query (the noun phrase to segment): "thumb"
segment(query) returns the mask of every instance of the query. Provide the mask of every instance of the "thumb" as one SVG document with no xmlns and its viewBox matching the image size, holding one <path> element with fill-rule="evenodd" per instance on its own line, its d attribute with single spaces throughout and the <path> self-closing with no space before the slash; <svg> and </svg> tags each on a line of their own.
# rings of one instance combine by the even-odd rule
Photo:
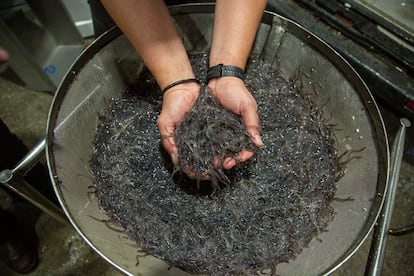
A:
<svg viewBox="0 0 414 276">
<path fill-rule="evenodd" d="M 175 126 L 171 126 L 167 124 L 163 121 L 161 117 L 160 117 L 157 122 L 160 131 L 162 143 L 166 151 L 170 154 L 173 164 L 176 165 L 178 164 L 178 150 L 175 143 L 174 133 L 175 129 Z"/>
<path fill-rule="evenodd" d="M 264 146 L 260 135 L 259 120 L 259 119 L 256 108 L 247 108 L 241 114 L 247 131 L 253 143 L 259 148 Z"/>
</svg>

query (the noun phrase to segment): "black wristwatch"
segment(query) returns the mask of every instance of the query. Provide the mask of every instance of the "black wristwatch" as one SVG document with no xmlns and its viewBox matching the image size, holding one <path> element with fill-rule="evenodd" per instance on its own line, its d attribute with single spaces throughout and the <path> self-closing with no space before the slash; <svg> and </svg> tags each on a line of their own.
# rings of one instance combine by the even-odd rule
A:
<svg viewBox="0 0 414 276">
<path fill-rule="evenodd" d="M 241 68 L 234 66 L 219 64 L 209 68 L 207 72 L 207 81 L 208 83 L 211 79 L 218 78 L 227 76 L 236 77 L 237 77 L 244 81 L 244 72 Z"/>
</svg>

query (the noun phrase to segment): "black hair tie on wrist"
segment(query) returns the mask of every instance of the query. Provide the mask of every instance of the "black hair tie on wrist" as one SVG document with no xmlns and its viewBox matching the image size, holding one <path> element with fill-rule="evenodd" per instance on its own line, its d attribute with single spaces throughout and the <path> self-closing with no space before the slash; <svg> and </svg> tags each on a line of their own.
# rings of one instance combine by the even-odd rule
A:
<svg viewBox="0 0 414 276">
<path fill-rule="evenodd" d="M 241 68 L 234 66 L 219 64 L 209 68 L 207 72 L 207 81 L 208 83 L 211 79 L 218 78 L 228 76 L 235 77 L 239 78 L 244 81 L 244 72 Z"/>
<path fill-rule="evenodd" d="M 179 85 L 180 84 L 192 82 L 196 82 L 196 83 L 200 84 L 200 81 L 198 79 L 194 78 L 189 78 L 187 79 L 179 80 L 172 83 L 166 86 L 162 91 L 163 94 L 168 90 L 175 86 Z"/>
</svg>

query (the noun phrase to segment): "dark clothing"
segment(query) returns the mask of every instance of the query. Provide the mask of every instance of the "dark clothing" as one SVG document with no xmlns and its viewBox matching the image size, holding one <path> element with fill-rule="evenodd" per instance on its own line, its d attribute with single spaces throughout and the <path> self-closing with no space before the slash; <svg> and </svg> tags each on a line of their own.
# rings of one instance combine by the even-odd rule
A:
<svg viewBox="0 0 414 276">
<path fill-rule="evenodd" d="M 22 143 L 18 137 L 11 133 L 5 124 L 0 118 L 0 154 L 1 152 L 0 161 L 0 170 L 12 168 L 28 151 L 27 147 Z"/>
<path fill-rule="evenodd" d="M 20 139 L 10 131 L 3 121 L 0 118 L 0 171 L 6 169 L 11 169 L 28 153 L 28 149 Z M 28 183 L 40 192 L 50 200 L 56 204 L 58 203 L 52 187 L 51 181 L 47 170 L 42 164 L 38 163 L 32 168 L 24 178 Z M 13 192 L 12 196 L 16 197 Z"/>
<path fill-rule="evenodd" d="M 3 121 L 0 118 L 0 171 L 6 169 L 11 169 L 27 154 L 28 149 L 18 137 L 12 133 L 10 131 Z M 42 164 L 39 163 L 33 167 L 24 178 L 26 181 L 50 200 L 56 204 L 58 202 L 52 187 L 48 172 Z M 5 210 L 0 207 L 0 222 L 2 226 L 0 229 L 0 244 L 10 236 L 10 234 L 16 233 L 16 219 L 11 212 Z M 5 189 L 14 200 L 21 201 L 25 201 L 20 197 L 7 189 Z"/>
<path fill-rule="evenodd" d="M 114 22 L 108 13 L 107 13 L 100 0 L 88 0 L 91 12 L 92 18 L 95 37 L 98 37 L 105 32 L 114 26 L 116 26 Z"/>
<path fill-rule="evenodd" d="M 38 263 L 39 259 L 37 251 L 38 245 L 38 238 L 35 231 L 33 217 L 33 206 L 17 195 L 7 189 L 5 189 L 13 199 L 14 203 L 13 208 L 18 202 L 22 209 L 24 215 L 17 216 L 14 211 L 0 208 L 0 260 L 15 272 L 25 274 L 35 269 Z M 23 143 L 17 136 L 10 132 L 8 128 L 0 118 L 0 171 L 6 169 L 11 169 L 25 156 L 28 151 L 27 147 Z M 55 203 L 58 203 L 54 194 L 47 170 L 39 163 L 24 177 L 27 182 Z"/>
</svg>

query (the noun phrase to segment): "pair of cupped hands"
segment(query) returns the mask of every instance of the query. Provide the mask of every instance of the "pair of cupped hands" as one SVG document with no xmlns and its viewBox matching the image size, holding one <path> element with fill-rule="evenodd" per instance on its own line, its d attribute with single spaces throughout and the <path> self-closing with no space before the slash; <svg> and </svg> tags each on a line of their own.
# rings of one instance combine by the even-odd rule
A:
<svg viewBox="0 0 414 276">
<path fill-rule="evenodd" d="M 259 129 L 259 120 L 257 112 L 257 104 L 254 98 L 247 88 L 242 80 L 236 77 L 222 77 L 210 80 L 208 85 L 218 103 L 231 112 L 242 117 L 244 124 L 252 142 L 259 148 L 263 146 Z M 163 145 L 169 154 L 174 165 L 179 163 L 178 149 L 177 149 L 174 137 L 174 132 L 176 127 L 191 109 L 200 93 L 200 85 L 195 82 L 185 83 L 173 87 L 164 93 L 163 100 L 162 110 L 157 121 L 157 123 L 162 139 Z M 251 151 L 247 150 L 243 150 L 238 154 L 237 159 L 229 157 L 223 160 L 223 164 L 213 164 L 216 168 L 221 166 L 225 169 L 230 169 L 237 165 L 238 162 L 243 162 L 251 158 L 255 154 Z"/>
</svg>

